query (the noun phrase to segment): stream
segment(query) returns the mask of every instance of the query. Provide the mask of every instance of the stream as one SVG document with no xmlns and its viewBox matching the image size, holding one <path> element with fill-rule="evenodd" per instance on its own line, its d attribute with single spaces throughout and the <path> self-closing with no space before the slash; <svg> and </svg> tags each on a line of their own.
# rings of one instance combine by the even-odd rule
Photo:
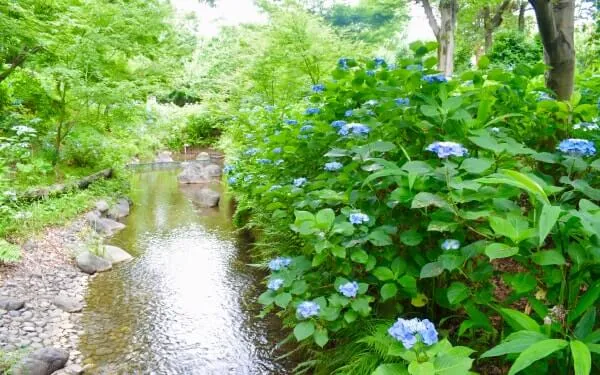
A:
<svg viewBox="0 0 600 375">
<path fill-rule="evenodd" d="M 87 305 L 82 318 L 85 333 L 80 339 L 80 349 L 87 363 L 93 363 L 98 374 L 200 374 L 205 375 L 288 374 L 293 365 L 284 360 L 274 360 L 285 352 L 275 349 L 275 345 L 284 338 L 279 321 L 256 318 L 260 308 L 254 302 L 261 291 L 262 273 L 248 266 L 249 260 L 243 250 L 245 243 L 235 236 L 228 202 L 222 200 L 220 209 L 198 208 L 190 199 L 198 185 L 179 186 L 176 178 L 178 171 L 162 171 L 135 172 L 131 180 L 134 205 L 125 229 L 110 240 L 111 244 L 121 247 L 133 255 L 134 259 L 94 278 L 90 283 L 86 298 Z"/>
</svg>

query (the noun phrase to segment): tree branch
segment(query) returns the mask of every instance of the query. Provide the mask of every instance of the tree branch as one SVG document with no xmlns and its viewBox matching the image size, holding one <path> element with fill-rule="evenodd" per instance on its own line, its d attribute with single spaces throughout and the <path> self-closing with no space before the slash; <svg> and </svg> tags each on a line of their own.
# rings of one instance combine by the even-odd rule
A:
<svg viewBox="0 0 600 375">
<path fill-rule="evenodd" d="M 492 26 L 494 29 L 499 27 L 503 21 L 502 14 L 508 9 L 512 2 L 511 0 L 504 0 L 498 7 L 494 16 L 492 19 Z"/>
<path fill-rule="evenodd" d="M 429 1 L 430 0 L 416 0 L 416 1 L 421 3 L 422 4 L 430 26 L 436 39 L 439 41 L 440 37 L 440 28 L 434 15 L 433 10 Z"/>
<path fill-rule="evenodd" d="M 17 67 L 22 66 L 29 56 L 34 53 L 38 52 L 42 48 L 38 46 L 31 49 L 25 48 L 17 55 L 12 59 L 10 67 L 6 70 L 0 73 L 0 83 L 11 75 Z"/>
</svg>

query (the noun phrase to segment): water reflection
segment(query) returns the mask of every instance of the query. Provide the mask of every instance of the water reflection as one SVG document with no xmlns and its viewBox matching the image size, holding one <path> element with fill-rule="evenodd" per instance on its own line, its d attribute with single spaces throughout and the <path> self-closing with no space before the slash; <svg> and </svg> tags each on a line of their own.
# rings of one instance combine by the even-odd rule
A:
<svg viewBox="0 0 600 375">
<path fill-rule="evenodd" d="M 133 177 L 133 198 L 136 205 L 127 222 L 128 227 L 111 241 L 137 256 L 134 260 L 111 271 L 97 276 L 91 283 L 83 318 L 85 333 L 81 338 L 81 350 L 87 360 L 96 365 L 96 374 L 241 374 L 287 374 L 290 364 L 274 362 L 273 346 L 281 338 L 277 322 L 257 320 L 253 317 L 257 311 L 245 309 L 250 305 L 244 298 L 256 298 L 255 286 L 259 277 L 245 267 L 239 267 L 240 256 L 227 210 L 201 209 L 194 206 L 178 186 L 175 171 L 141 172 Z M 226 201 L 221 207 L 229 207 Z"/>
</svg>

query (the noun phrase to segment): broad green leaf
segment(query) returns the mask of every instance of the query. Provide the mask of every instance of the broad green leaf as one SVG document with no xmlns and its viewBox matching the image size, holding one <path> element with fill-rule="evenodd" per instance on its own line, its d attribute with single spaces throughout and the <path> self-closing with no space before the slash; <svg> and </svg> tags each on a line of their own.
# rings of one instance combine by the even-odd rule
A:
<svg viewBox="0 0 600 375">
<path fill-rule="evenodd" d="M 563 265 L 567 263 L 563 255 L 557 250 L 548 250 L 546 251 L 541 251 L 533 254 L 531 257 L 534 263 L 544 266 L 551 265 Z"/>
<path fill-rule="evenodd" d="M 484 149 L 489 150 L 497 154 L 501 153 L 505 148 L 499 144 L 496 139 L 487 134 L 486 135 L 482 135 L 474 137 L 469 137 L 469 140 L 478 146 Z"/>
<path fill-rule="evenodd" d="M 515 330 L 526 330 L 531 331 L 540 332 L 540 326 L 532 318 L 525 314 L 519 311 L 511 309 L 505 308 L 498 310 L 507 323 Z"/>
<path fill-rule="evenodd" d="M 571 352 L 573 359 L 574 364 L 575 375 L 589 375 L 591 372 L 591 353 L 586 344 L 578 340 L 570 341 L 570 346 Z"/>
<path fill-rule="evenodd" d="M 560 207 L 556 206 L 552 206 L 547 204 L 544 204 L 541 212 L 538 225 L 539 245 L 542 246 L 546 238 L 556 223 L 562 211 Z"/>
<path fill-rule="evenodd" d="M 320 327 L 315 330 L 315 331 L 313 335 L 314 342 L 321 348 L 325 346 L 329 340 L 328 333 L 327 329 Z"/>
<path fill-rule="evenodd" d="M 315 331 L 315 327 L 313 322 L 311 321 L 307 321 L 305 322 L 301 322 L 296 325 L 293 331 L 295 336 L 298 341 L 301 341 L 311 336 Z"/>
<path fill-rule="evenodd" d="M 366 251 L 361 249 L 353 250 L 350 256 L 351 260 L 357 263 L 364 264 L 366 264 L 368 260 L 368 255 Z"/>
<path fill-rule="evenodd" d="M 419 208 L 425 208 L 430 206 L 434 206 L 439 208 L 443 208 L 451 211 L 452 210 L 448 202 L 441 197 L 431 193 L 425 192 L 419 192 L 413 199 L 411 206 L 412 209 Z"/>
<path fill-rule="evenodd" d="M 447 297 L 449 302 L 454 305 L 461 302 L 468 297 L 470 293 L 468 287 L 464 283 L 460 282 L 453 282 L 450 286 L 447 291 Z"/>
<path fill-rule="evenodd" d="M 400 235 L 400 239 L 402 243 L 408 246 L 416 246 L 420 244 L 423 240 L 423 237 L 418 231 L 414 230 L 409 230 L 404 232 Z"/>
<path fill-rule="evenodd" d="M 420 274 L 420 279 L 439 276 L 444 270 L 444 268 L 441 262 L 434 262 L 426 264 L 422 267 Z"/>
<path fill-rule="evenodd" d="M 460 168 L 471 174 L 480 174 L 486 171 L 492 166 L 493 162 L 489 159 L 475 158 L 467 158 L 461 163 Z"/>
<path fill-rule="evenodd" d="M 374 231 L 369 234 L 368 239 L 372 244 L 379 247 L 384 246 L 390 245 L 393 243 L 391 238 L 389 234 L 384 230 L 380 229 L 375 229 Z"/>
<path fill-rule="evenodd" d="M 380 178 L 386 177 L 403 176 L 407 173 L 399 168 L 392 169 L 388 168 L 384 168 L 386 169 L 379 170 L 369 175 L 363 182 L 363 187 L 371 182 Z"/>
<path fill-rule="evenodd" d="M 582 317 L 579 321 L 575 327 L 574 332 L 575 337 L 579 339 L 585 340 L 586 337 L 591 334 L 596 321 L 596 307 L 590 307 Z"/>
<path fill-rule="evenodd" d="M 512 247 L 508 245 L 500 243 L 493 243 L 485 247 L 485 253 L 491 260 L 505 258 L 510 257 L 518 253 L 519 249 L 516 247 Z"/>
<path fill-rule="evenodd" d="M 273 303 L 275 299 L 276 294 L 275 292 L 271 290 L 267 290 L 260 295 L 257 302 L 263 305 L 269 305 Z"/>
<path fill-rule="evenodd" d="M 409 375 L 406 365 L 398 363 L 394 363 L 392 364 L 383 364 L 379 365 L 375 371 L 371 375 Z"/>
<path fill-rule="evenodd" d="M 535 181 L 522 173 L 510 170 L 502 170 L 501 173 L 497 173 L 489 176 L 477 179 L 476 182 L 491 184 L 504 184 L 516 187 L 532 194 L 536 197 L 543 203 L 550 204 L 549 200 L 543 188 Z"/>
<path fill-rule="evenodd" d="M 587 309 L 594 305 L 600 296 L 600 282 L 596 282 L 593 286 L 589 288 L 586 292 L 579 300 L 576 306 L 569 312 L 568 317 L 568 322 L 572 322 L 578 317 L 584 313 Z"/>
<path fill-rule="evenodd" d="M 427 295 L 420 293 L 411 299 L 411 304 L 416 307 L 422 307 L 426 305 L 428 301 Z"/>
<path fill-rule="evenodd" d="M 372 273 L 375 277 L 382 281 L 391 280 L 394 278 L 394 274 L 389 267 L 380 267 L 382 266 L 375 268 Z"/>
<path fill-rule="evenodd" d="M 287 305 L 291 302 L 292 297 L 290 293 L 281 293 L 276 296 L 274 300 L 276 305 L 284 309 L 288 306 Z"/>
<path fill-rule="evenodd" d="M 435 375 L 448 375 L 469 374 L 473 361 L 473 359 L 469 358 L 469 355 L 474 352 L 472 349 L 464 347 L 457 346 L 437 355 L 434 360 Z"/>
<path fill-rule="evenodd" d="M 327 208 L 319 211 L 316 216 L 316 222 L 318 227 L 326 231 L 328 231 L 331 227 L 335 219 L 335 214 L 333 210 L 329 208 Z"/>
<path fill-rule="evenodd" d="M 533 363 L 548 356 L 553 353 L 564 348 L 568 345 L 567 341 L 560 339 L 549 339 L 541 341 L 535 343 L 521 353 L 518 357 L 509 371 L 508 375 L 513 375 L 528 367 Z"/>
<path fill-rule="evenodd" d="M 508 335 L 503 342 L 482 354 L 480 358 L 494 357 L 514 353 L 520 353 L 535 343 L 547 339 L 548 337 L 541 333 L 534 331 L 518 331 Z"/>
<path fill-rule="evenodd" d="M 436 107 L 429 105 L 422 105 L 420 108 L 421 112 L 424 115 L 428 117 L 438 117 L 440 114 L 437 107 Z"/>
<path fill-rule="evenodd" d="M 382 286 L 380 293 L 383 301 L 385 301 L 396 296 L 398 290 L 396 284 L 394 283 L 387 283 Z"/>
<path fill-rule="evenodd" d="M 430 362 L 423 362 L 421 363 L 417 361 L 413 361 L 409 364 L 408 369 L 408 371 L 410 375 L 434 375 L 435 371 L 434 364 Z"/>
<path fill-rule="evenodd" d="M 362 297 L 354 299 L 351 304 L 352 309 L 358 313 L 363 316 L 368 316 L 371 310 L 371 308 L 369 305 L 369 301 L 366 297 L 362 296 Z"/>
</svg>

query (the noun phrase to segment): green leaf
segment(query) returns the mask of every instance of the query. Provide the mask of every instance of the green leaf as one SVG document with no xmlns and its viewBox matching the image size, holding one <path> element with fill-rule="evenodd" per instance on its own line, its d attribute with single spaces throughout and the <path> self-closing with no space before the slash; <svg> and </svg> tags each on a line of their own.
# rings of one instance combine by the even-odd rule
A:
<svg viewBox="0 0 600 375">
<path fill-rule="evenodd" d="M 453 282 L 450 286 L 447 291 L 447 297 L 449 302 L 454 305 L 459 303 L 468 297 L 470 293 L 468 287 L 464 283 L 458 282 Z"/>
<path fill-rule="evenodd" d="M 490 64 L 490 59 L 485 55 L 484 55 L 480 57 L 478 62 L 477 64 L 479 69 L 486 69 Z"/>
<path fill-rule="evenodd" d="M 510 257 L 518 253 L 519 249 L 516 247 L 512 247 L 505 244 L 499 243 L 493 243 L 485 247 L 485 253 L 491 260 L 505 258 Z"/>
<path fill-rule="evenodd" d="M 542 246 L 546 238 L 556 223 L 562 211 L 560 207 L 556 206 L 552 206 L 547 204 L 544 204 L 540 215 L 538 227 L 539 241 L 539 245 Z"/>
<path fill-rule="evenodd" d="M 430 362 L 425 362 L 411 361 L 408 367 L 408 371 L 410 375 L 434 375 L 435 371 L 434 364 Z"/>
<path fill-rule="evenodd" d="M 356 299 L 352 301 L 351 305 L 352 309 L 358 313 L 363 316 L 368 316 L 371 310 L 371 307 L 369 306 L 369 302 L 368 298 L 363 296 L 363 297 L 356 298 Z"/>
<path fill-rule="evenodd" d="M 301 322 L 296 325 L 293 331 L 297 341 L 301 341 L 311 336 L 315 331 L 315 326 L 313 322 L 311 321 L 307 321 L 305 322 Z"/>
<path fill-rule="evenodd" d="M 260 295 L 257 302 L 263 305 L 269 305 L 273 303 L 275 298 L 276 294 L 273 290 L 267 290 Z"/>
<path fill-rule="evenodd" d="M 484 358 L 500 356 L 505 354 L 520 353 L 535 343 L 547 339 L 548 337 L 541 333 L 534 331 L 518 331 L 508 335 L 503 342 L 482 354 L 480 358 Z"/>
<path fill-rule="evenodd" d="M 284 309 L 288 306 L 287 305 L 291 302 L 292 297 L 290 293 L 282 293 L 278 295 L 277 295 L 274 300 L 276 305 Z"/>
<path fill-rule="evenodd" d="M 420 273 L 420 277 L 421 279 L 439 276 L 444 270 L 444 268 L 441 262 L 430 262 L 432 263 L 425 264 L 422 268 Z"/>
<path fill-rule="evenodd" d="M 378 247 L 390 245 L 393 243 L 391 238 L 389 234 L 385 231 L 380 229 L 376 229 L 370 233 L 368 237 L 369 242 Z"/>
<path fill-rule="evenodd" d="M 423 114 L 424 115 L 428 117 L 439 117 L 440 113 L 438 112 L 438 108 L 434 106 L 428 105 L 422 105 L 420 108 L 420 109 Z"/>
<path fill-rule="evenodd" d="M 396 296 L 396 295 L 398 291 L 397 287 L 395 283 L 387 283 L 382 286 L 380 293 L 383 301 L 385 301 Z"/>
<path fill-rule="evenodd" d="M 589 308 L 596 303 L 596 301 L 600 296 L 600 282 L 598 282 L 592 286 L 587 291 L 579 300 L 578 304 L 569 312 L 567 321 L 571 322 L 581 315 Z"/>
<path fill-rule="evenodd" d="M 376 369 L 371 375 L 409 375 L 406 365 L 398 363 L 394 363 L 392 364 L 383 364 L 379 365 Z"/>
<path fill-rule="evenodd" d="M 573 359 L 574 365 L 575 375 L 589 375 L 591 372 L 591 353 L 586 344 L 578 340 L 570 341 L 570 347 Z"/>
<path fill-rule="evenodd" d="M 420 244 L 423 240 L 423 237 L 418 231 L 414 230 L 409 230 L 404 232 L 400 235 L 400 239 L 402 243 L 408 246 L 416 246 Z"/>
<path fill-rule="evenodd" d="M 394 273 L 387 267 L 378 267 L 373 270 L 372 274 L 377 278 L 382 281 L 390 280 L 394 278 Z"/>
<path fill-rule="evenodd" d="M 493 163 L 491 160 L 478 158 L 466 158 L 462 163 L 460 167 L 462 169 L 469 173 L 474 174 L 481 174 L 487 170 L 491 167 Z"/>
<path fill-rule="evenodd" d="M 546 251 L 541 251 L 533 254 L 531 257 L 534 263 L 542 266 L 553 265 L 563 265 L 567 263 L 563 255 L 557 250 L 548 250 Z"/>
<path fill-rule="evenodd" d="M 357 249 L 352 252 L 350 256 L 351 260 L 357 263 L 364 264 L 366 264 L 368 260 L 368 255 L 366 251 L 361 249 Z"/>
<path fill-rule="evenodd" d="M 320 327 L 315 330 L 313 337 L 314 341 L 318 346 L 322 348 L 326 345 L 329 340 L 328 333 L 327 329 L 323 328 L 324 327 Z"/>
<path fill-rule="evenodd" d="M 596 321 L 596 307 L 590 307 L 582 317 L 579 321 L 574 330 L 574 335 L 579 339 L 585 339 L 592 331 Z"/>
<path fill-rule="evenodd" d="M 473 361 L 473 359 L 469 358 L 469 355 L 474 352 L 472 349 L 464 347 L 457 346 L 438 354 L 434 359 L 435 375 L 448 375 L 469 374 Z"/>
<path fill-rule="evenodd" d="M 335 214 L 333 210 L 329 208 L 327 208 L 319 211 L 316 216 L 316 223 L 318 227 L 326 231 L 328 231 L 331 227 L 335 219 Z"/>
<path fill-rule="evenodd" d="M 477 179 L 476 182 L 491 184 L 504 184 L 516 187 L 532 194 L 536 197 L 543 203 L 550 204 L 550 202 L 543 188 L 535 181 L 526 175 L 522 174 L 522 173 L 510 170 L 502 170 L 501 173 L 497 173 L 489 176 Z"/>
<path fill-rule="evenodd" d="M 425 208 L 431 206 L 439 207 L 440 208 L 444 208 L 451 211 L 450 205 L 441 197 L 431 193 L 425 192 L 419 192 L 413 199 L 411 206 L 412 209 L 419 208 Z"/>
<path fill-rule="evenodd" d="M 505 308 L 498 310 L 507 323 L 515 330 L 526 330 L 531 331 L 540 332 L 540 326 L 532 318 L 525 314 L 519 311 L 511 309 Z"/>
<path fill-rule="evenodd" d="M 533 363 L 548 356 L 556 351 L 563 349 L 568 345 L 567 341 L 560 339 L 549 339 L 535 343 L 521 353 L 518 357 L 509 371 L 508 375 L 513 375 L 528 367 Z"/>
</svg>

